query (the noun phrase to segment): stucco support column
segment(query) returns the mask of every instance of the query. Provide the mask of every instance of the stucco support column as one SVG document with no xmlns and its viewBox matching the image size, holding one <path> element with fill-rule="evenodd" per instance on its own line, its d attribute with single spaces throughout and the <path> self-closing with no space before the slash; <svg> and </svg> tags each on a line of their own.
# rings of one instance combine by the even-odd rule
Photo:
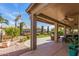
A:
<svg viewBox="0 0 79 59">
<path fill-rule="evenodd" d="M 37 26 L 36 22 L 36 18 L 34 14 L 31 14 L 31 49 L 34 50 L 37 48 L 37 44 L 36 31 L 36 24 Z"/>
<path fill-rule="evenodd" d="M 55 32 L 54 36 L 55 34 L 54 38 L 54 41 L 57 42 L 58 42 L 58 25 L 59 24 L 55 23 L 55 27 L 54 34 Z"/>
<path fill-rule="evenodd" d="M 78 17 L 78 36 L 79 34 L 79 15 Z M 78 39 L 79 39 L 79 38 L 78 37 Z"/>
<path fill-rule="evenodd" d="M 66 26 L 64 26 L 64 36 L 66 36 Z"/>
<path fill-rule="evenodd" d="M 79 40 L 79 14 L 78 16 L 78 42 Z"/>
</svg>

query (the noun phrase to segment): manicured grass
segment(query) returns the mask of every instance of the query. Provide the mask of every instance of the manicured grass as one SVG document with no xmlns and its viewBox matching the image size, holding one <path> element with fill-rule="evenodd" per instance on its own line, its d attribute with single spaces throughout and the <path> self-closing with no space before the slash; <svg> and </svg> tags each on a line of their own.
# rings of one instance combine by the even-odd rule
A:
<svg viewBox="0 0 79 59">
<path fill-rule="evenodd" d="M 36 38 L 40 38 L 49 37 L 51 35 L 45 34 L 40 34 L 36 36 L 38 37 Z"/>
<path fill-rule="evenodd" d="M 49 37 L 51 35 L 45 34 L 40 34 L 36 36 L 38 37 L 36 38 L 42 38 Z M 24 38 L 20 41 L 23 42 L 24 42 L 32 38 L 31 37 L 29 34 L 28 36 L 24 36 Z"/>
</svg>

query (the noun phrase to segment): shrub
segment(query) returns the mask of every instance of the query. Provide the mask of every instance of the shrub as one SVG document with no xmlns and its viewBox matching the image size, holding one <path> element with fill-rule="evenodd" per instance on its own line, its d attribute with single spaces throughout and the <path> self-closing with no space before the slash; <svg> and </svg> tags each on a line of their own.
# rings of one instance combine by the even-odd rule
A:
<svg viewBox="0 0 79 59">
<path fill-rule="evenodd" d="M 25 36 L 18 42 L 22 43 L 20 42 L 24 42 L 28 40 L 29 40 L 29 36 Z"/>
<path fill-rule="evenodd" d="M 64 31 L 63 30 L 59 30 L 61 31 L 58 31 L 58 35 L 61 35 L 59 36 L 64 35 Z"/>
<path fill-rule="evenodd" d="M 11 36 L 11 38 L 16 37 L 20 35 L 20 29 L 18 28 L 12 27 L 8 27 L 10 28 L 6 28 L 5 31 L 6 35 Z"/>
</svg>

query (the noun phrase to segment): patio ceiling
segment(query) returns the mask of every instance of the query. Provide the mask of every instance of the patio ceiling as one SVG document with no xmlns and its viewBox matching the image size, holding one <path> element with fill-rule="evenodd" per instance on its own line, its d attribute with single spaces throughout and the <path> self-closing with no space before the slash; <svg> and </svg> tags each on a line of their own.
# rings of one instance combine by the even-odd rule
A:
<svg viewBox="0 0 79 59">
<path fill-rule="evenodd" d="M 47 22 L 52 23 L 53 23 L 53 21 L 60 23 L 65 25 L 70 26 L 72 25 L 72 22 L 74 23 L 74 24 L 78 22 L 76 21 L 78 20 L 74 21 L 75 22 L 71 21 L 66 18 L 71 18 L 75 19 L 76 18 L 72 16 L 79 15 L 79 4 L 75 3 L 77 4 L 73 3 L 53 3 L 49 4 L 32 4 L 30 8 L 27 9 L 27 11 L 29 14 L 33 14 L 31 13 L 36 14 L 37 17 L 40 18 L 41 18 L 40 21 L 41 21 L 42 18 L 42 20 L 42 22 L 44 18 L 45 19 L 44 22 L 46 19 Z"/>
</svg>

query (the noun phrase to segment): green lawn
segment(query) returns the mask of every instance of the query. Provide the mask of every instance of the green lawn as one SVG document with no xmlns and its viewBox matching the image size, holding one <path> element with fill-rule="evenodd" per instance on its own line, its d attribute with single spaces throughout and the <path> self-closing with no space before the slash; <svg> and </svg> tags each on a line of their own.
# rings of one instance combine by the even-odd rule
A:
<svg viewBox="0 0 79 59">
<path fill-rule="evenodd" d="M 38 37 L 36 38 L 40 38 L 49 37 L 51 35 L 45 34 L 41 34 L 36 36 Z"/>
<path fill-rule="evenodd" d="M 36 38 L 40 38 L 49 37 L 51 35 L 45 34 L 40 34 L 36 36 L 38 37 Z M 26 35 L 28 36 L 24 36 L 24 38 L 20 41 L 23 42 L 24 42 L 32 38 L 31 37 L 30 35 Z"/>
</svg>

